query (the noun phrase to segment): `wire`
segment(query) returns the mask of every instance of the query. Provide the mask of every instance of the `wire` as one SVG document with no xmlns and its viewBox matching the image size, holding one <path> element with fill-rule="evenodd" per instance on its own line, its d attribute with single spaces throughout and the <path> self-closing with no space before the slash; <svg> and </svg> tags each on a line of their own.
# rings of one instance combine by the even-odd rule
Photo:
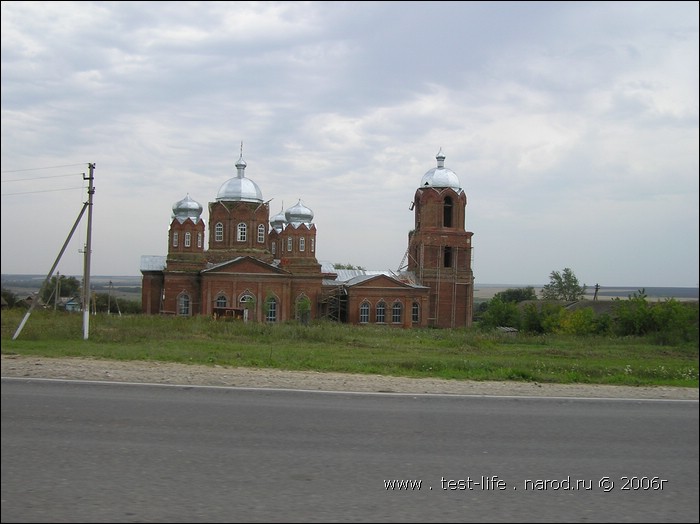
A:
<svg viewBox="0 0 700 524">
<path fill-rule="evenodd" d="M 84 175 L 84 173 L 71 173 L 73 174 L 60 175 L 41 177 L 23 178 L 6 180 L 2 181 L 2 183 L 11 182 L 18 182 L 36 180 L 42 179 L 57 178 L 66 177 L 70 177 L 78 175 Z"/>
<path fill-rule="evenodd" d="M 75 187 L 73 188 L 68 188 L 48 190 L 42 190 L 22 192 L 12 193 L 5 193 L 1 195 L 0 196 L 8 196 L 38 193 L 48 192 L 67 191 L 79 189 L 83 191 L 84 187 Z"/>
<path fill-rule="evenodd" d="M 82 165 L 84 165 L 87 163 L 81 163 L 77 164 L 61 165 L 45 167 L 37 168 L 30 168 L 26 169 L 12 170 L 0 171 L 0 173 L 8 173 L 28 171 L 51 169 L 66 167 L 70 167 Z"/>
</svg>

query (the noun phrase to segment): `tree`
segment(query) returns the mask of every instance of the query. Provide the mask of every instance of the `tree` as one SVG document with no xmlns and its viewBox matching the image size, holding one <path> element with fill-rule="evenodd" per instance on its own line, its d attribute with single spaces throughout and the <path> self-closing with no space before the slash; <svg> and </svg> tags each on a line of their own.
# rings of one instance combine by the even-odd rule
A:
<svg viewBox="0 0 700 524">
<path fill-rule="evenodd" d="M 495 294 L 493 298 L 498 298 L 505 302 L 514 302 L 519 303 L 528 300 L 537 300 L 537 296 L 533 286 L 529 286 L 525 288 L 510 288 Z"/>
<path fill-rule="evenodd" d="M 546 302 L 536 303 L 532 302 L 524 306 L 521 317 L 521 330 L 532 333 L 551 333 L 555 331 L 559 324 L 559 318 L 562 306 L 557 304 Z"/>
<path fill-rule="evenodd" d="M 359 266 L 354 266 L 351 264 L 334 263 L 333 266 L 334 269 L 363 270 L 367 269 L 363 267 L 358 265 Z"/>
<path fill-rule="evenodd" d="M 53 276 L 42 290 L 41 298 L 44 303 L 48 305 L 52 305 L 61 297 L 74 297 L 79 293 L 81 285 L 79 281 L 74 277 L 66 277 L 64 274 L 59 276 Z M 58 291 L 58 297 L 56 297 L 56 291 Z"/>
<path fill-rule="evenodd" d="M 19 299 L 15 293 L 8 289 L 2 288 L 2 298 L 6 301 L 8 308 L 12 308 L 22 303 L 21 299 Z"/>
<path fill-rule="evenodd" d="M 546 300 L 556 300 L 575 301 L 580 300 L 584 297 L 586 289 L 586 285 L 580 286 L 577 278 L 570 268 L 564 268 L 562 272 L 554 271 L 550 274 L 550 283 L 544 286 L 541 292 L 542 298 Z"/>
<path fill-rule="evenodd" d="M 489 306 L 483 315 L 480 323 L 483 327 L 492 328 L 501 326 L 519 328 L 520 320 L 520 314 L 516 303 L 512 302 L 506 302 L 499 298 L 495 297 L 489 302 Z"/>
<path fill-rule="evenodd" d="M 311 301 L 308 297 L 304 295 L 296 301 L 296 309 L 295 316 L 298 321 L 305 325 L 309 322 L 311 307 Z"/>
</svg>

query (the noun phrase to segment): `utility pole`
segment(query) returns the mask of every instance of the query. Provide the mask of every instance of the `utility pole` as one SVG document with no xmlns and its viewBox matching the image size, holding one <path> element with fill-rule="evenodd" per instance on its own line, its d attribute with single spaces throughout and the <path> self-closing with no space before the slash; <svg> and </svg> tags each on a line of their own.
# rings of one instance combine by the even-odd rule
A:
<svg viewBox="0 0 700 524">
<path fill-rule="evenodd" d="M 118 298 L 115 294 L 115 304 L 119 315 L 121 318 L 121 313 L 118 302 Z"/>
<path fill-rule="evenodd" d="M 111 311 L 111 300 L 112 286 L 113 284 L 111 280 L 109 281 L 108 290 L 108 305 L 107 314 L 110 315 Z"/>
<path fill-rule="evenodd" d="M 17 339 L 32 312 L 39 300 L 44 290 L 49 283 L 51 277 L 68 245 L 71 238 L 81 220 L 82 217 L 85 211 L 88 206 L 88 202 L 85 202 L 77 218 L 54 263 L 41 286 L 32 303 L 19 325 L 13 336 L 13 340 Z"/>
<path fill-rule="evenodd" d="M 91 246 L 92 218 L 94 187 L 94 173 L 95 163 L 89 163 L 89 174 L 87 178 L 83 174 L 83 179 L 89 181 L 88 194 L 88 200 L 87 204 L 88 208 L 87 237 L 84 256 L 84 276 L 83 325 L 83 336 L 84 340 L 88 340 L 89 330 L 89 318 L 91 294 L 90 293 L 90 268 Z"/>
<path fill-rule="evenodd" d="M 56 277 L 56 288 L 55 292 L 54 311 L 58 310 L 57 309 L 57 307 L 58 299 L 60 295 L 60 272 L 57 272 Z"/>
</svg>

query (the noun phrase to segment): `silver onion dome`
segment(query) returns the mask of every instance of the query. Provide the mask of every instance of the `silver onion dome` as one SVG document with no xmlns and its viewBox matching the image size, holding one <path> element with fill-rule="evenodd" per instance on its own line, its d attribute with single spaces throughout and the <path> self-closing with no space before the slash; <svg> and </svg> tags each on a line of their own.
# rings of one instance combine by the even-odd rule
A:
<svg viewBox="0 0 700 524">
<path fill-rule="evenodd" d="M 200 218 L 203 211 L 203 206 L 194 200 L 187 194 L 185 198 L 172 205 L 172 218 L 176 218 L 181 223 L 182 223 L 189 218 L 196 224 Z"/>
<path fill-rule="evenodd" d="M 277 232 L 281 232 L 283 230 L 287 223 L 285 212 L 281 210 L 281 211 L 270 219 L 270 223 L 273 229 L 275 229 Z"/>
<path fill-rule="evenodd" d="M 444 188 L 448 187 L 457 190 L 462 189 L 457 175 L 451 170 L 444 167 L 445 156 L 440 148 L 440 150 L 436 156 L 437 162 L 437 167 L 427 171 L 422 178 L 420 186 L 423 187 L 433 187 Z"/>
<path fill-rule="evenodd" d="M 299 198 L 298 203 L 286 210 L 285 215 L 286 221 L 296 227 L 300 224 L 304 224 L 311 225 L 314 215 L 313 211 L 304 205 Z"/>
<path fill-rule="evenodd" d="M 228 180 L 220 188 L 216 198 L 217 201 L 237 201 L 263 203 L 262 193 L 257 184 L 250 179 L 245 177 L 246 162 L 242 158 L 242 152 L 241 156 L 236 164 L 237 172 L 237 176 Z"/>
</svg>

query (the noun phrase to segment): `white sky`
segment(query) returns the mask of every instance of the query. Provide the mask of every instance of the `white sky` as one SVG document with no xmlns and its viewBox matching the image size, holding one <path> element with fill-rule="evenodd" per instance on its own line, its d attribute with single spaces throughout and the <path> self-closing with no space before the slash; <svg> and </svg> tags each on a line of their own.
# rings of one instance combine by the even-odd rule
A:
<svg viewBox="0 0 700 524">
<path fill-rule="evenodd" d="M 2 273 L 48 274 L 87 198 L 87 163 L 96 163 L 91 267 L 93 275 L 139 275 L 140 255 L 165 255 L 172 205 L 188 194 L 206 208 L 226 181 L 235 176 L 241 140 L 247 176 L 258 184 L 273 215 L 301 201 L 315 212 L 318 259 L 376 269 L 398 269 L 415 219 L 409 206 L 424 173 L 435 166 L 440 147 L 468 195 L 466 230 L 473 232 L 475 282 L 533 286 L 549 282 L 549 273 L 570 267 L 583 285 L 698 287 L 699 68 L 698 2 L 2 2 Z M 87 219 L 85 214 L 57 268 L 61 274 L 82 276 Z"/>
</svg>

